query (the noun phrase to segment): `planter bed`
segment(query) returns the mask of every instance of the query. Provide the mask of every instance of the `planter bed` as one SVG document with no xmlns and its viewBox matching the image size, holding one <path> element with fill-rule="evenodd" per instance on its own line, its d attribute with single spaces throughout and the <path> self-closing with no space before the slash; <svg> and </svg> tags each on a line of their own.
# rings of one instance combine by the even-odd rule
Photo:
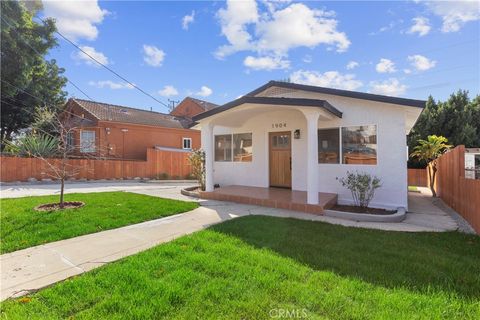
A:
<svg viewBox="0 0 480 320">
<path fill-rule="evenodd" d="M 404 220 L 406 216 L 406 212 L 405 208 L 398 208 L 397 210 L 390 213 L 376 214 L 369 213 L 351 212 L 335 210 L 335 206 L 333 210 L 325 210 L 324 215 L 337 218 L 350 220 L 360 222 L 400 222 Z M 383 212 L 388 212 L 387 210 Z M 341 208 L 342 206 L 338 206 Z"/>
</svg>

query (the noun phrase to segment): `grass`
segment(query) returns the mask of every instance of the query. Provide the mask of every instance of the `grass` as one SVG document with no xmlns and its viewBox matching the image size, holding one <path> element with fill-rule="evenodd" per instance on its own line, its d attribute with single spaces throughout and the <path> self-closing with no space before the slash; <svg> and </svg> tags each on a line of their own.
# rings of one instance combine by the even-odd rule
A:
<svg viewBox="0 0 480 320">
<path fill-rule="evenodd" d="M 417 186 L 408 186 L 408 191 L 411 192 L 420 192 L 420 191 Z"/>
<path fill-rule="evenodd" d="M 0 199 L 1 216 L 0 214 L 1 232 L 0 252 L 5 253 L 45 243 L 115 228 L 171 215 L 191 210 L 197 207 L 196 203 L 173 200 L 126 192 L 104 192 L 100 193 L 89 193 L 65 194 L 65 201 L 84 201 L 86 206 L 76 209 L 70 209 L 61 211 L 41 212 L 32 209 L 39 204 L 58 202 L 58 196 L 43 196 L 7 199 Z"/>
<path fill-rule="evenodd" d="M 480 315 L 480 237 L 455 233 L 405 233 L 349 228 L 316 222 L 257 216 L 248 216 L 223 223 L 192 235 L 186 236 L 47 288 L 29 296 L 2 303 L 2 318 L 7 319 L 99 319 L 103 318 L 124 319 L 193 319 L 269 319 L 288 312 L 304 318 L 317 319 L 478 319 Z"/>
</svg>

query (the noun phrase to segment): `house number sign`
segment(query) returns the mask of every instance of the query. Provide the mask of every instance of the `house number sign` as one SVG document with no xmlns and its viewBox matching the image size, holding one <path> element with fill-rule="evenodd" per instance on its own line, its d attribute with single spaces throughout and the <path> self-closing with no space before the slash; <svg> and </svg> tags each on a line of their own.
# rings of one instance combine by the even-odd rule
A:
<svg viewBox="0 0 480 320">
<path fill-rule="evenodd" d="M 287 126 L 287 124 L 285 123 L 272 123 L 272 128 L 286 128 Z"/>
</svg>

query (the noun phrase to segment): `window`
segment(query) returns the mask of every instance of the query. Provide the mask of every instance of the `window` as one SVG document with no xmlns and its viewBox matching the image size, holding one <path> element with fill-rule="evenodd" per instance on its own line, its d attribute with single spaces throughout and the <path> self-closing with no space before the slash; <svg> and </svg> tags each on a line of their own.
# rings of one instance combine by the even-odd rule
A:
<svg viewBox="0 0 480 320">
<path fill-rule="evenodd" d="M 183 142 L 182 145 L 183 149 L 191 150 L 192 148 L 192 139 L 190 138 L 183 138 Z"/>
<path fill-rule="evenodd" d="M 232 161 L 232 135 L 228 134 L 230 135 L 216 135 L 215 138 L 215 161 Z"/>
<path fill-rule="evenodd" d="M 318 129 L 318 163 L 334 163 L 338 164 L 340 159 L 339 128 L 335 128 L 331 129 Z"/>
<path fill-rule="evenodd" d="M 233 134 L 233 161 L 240 162 L 252 162 L 252 133 L 242 133 L 240 134 Z"/>
<path fill-rule="evenodd" d="M 363 164 L 372 165 L 377 164 L 377 134 L 376 125 L 369 125 L 365 126 L 342 127 L 342 164 Z"/>
<path fill-rule="evenodd" d="M 286 149 L 290 148 L 290 135 L 286 134 L 282 134 L 284 135 L 274 135 L 272 138 L 272 148 L 279 149 Z"/>
<path fill-rule="evenodd" d="M 95 152 L 95 131 L 91 131 L 83 130 L 80 133 L 80 151 L 83 153 L 88 153 Z"/>
<path fill-rule="evenodd" d="M 66 138 L 66 142 L 68 150 L 72 151 L 73 150 L 75 146 L 74 141 L 74 132 L 70 131 L 67 134 Z"/>
</svg>

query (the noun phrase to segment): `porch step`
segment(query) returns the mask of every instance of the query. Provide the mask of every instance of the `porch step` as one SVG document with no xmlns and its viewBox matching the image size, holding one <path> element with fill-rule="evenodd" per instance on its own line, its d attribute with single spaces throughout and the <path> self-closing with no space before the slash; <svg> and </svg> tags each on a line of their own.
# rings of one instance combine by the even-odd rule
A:
<svg viewBox="0 0 480 320">
<path fill-rule="evenodd" d="M 211 192 L 200 192 L 200 197 L 205 199 L 225 201 L 269 207 L 303 212 L 322 215 L 325 209 L 329 209 L 337 203 L 337 194 L 329 193 L 319 193 L 319 205 L 307 204 L 307 193 L 302 191 L 274 188 L 266 188 L 242 186 L 226 186 L 217 189 Z"/>
</svg>

